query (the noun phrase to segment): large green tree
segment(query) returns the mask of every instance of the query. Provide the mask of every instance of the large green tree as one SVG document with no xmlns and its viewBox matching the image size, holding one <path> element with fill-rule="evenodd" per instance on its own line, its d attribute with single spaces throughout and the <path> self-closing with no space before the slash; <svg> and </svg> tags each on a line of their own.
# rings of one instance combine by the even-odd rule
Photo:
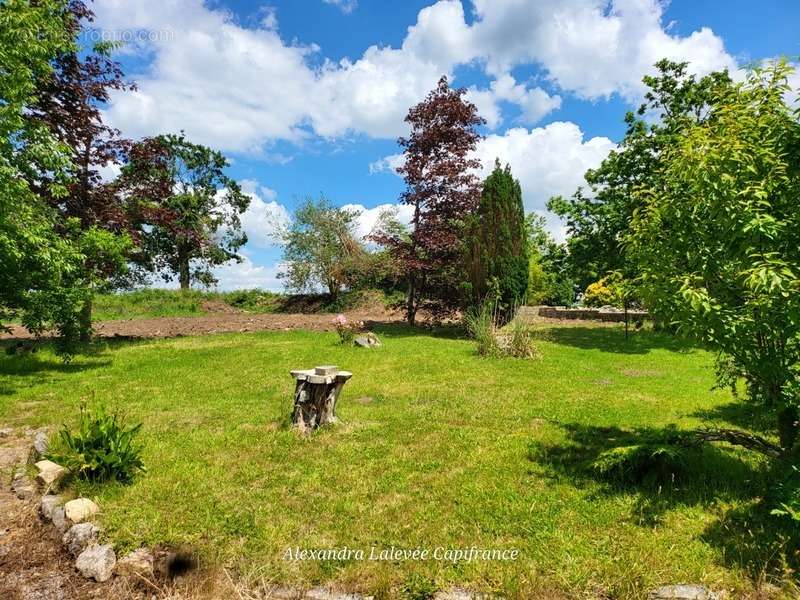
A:
<svg viewBox="0 0 800 600">
<path fill-rule="evenodd" d="M 283 235 L 284 248 L 283 259 L 285 267 L 281 275 L 289 289 L 298 292 L 312 292 L 323 286 L 332 298 L 336 300 L 342 288 L 350 283 L 355 266 L 365 258 L 365 251 L 354 235 L 354 228 L 359 212 L 333 206 L 327 199 L 321 197 L 317 200 L 309 198 L 295 212 L 292 222 Z"/>
<path fill-rule="evenodd" d="M 727 72 L 715 72 L 700 78 L 688 74 L 687 64 L 663 60 L 656 64 L 657 74 L 643 78 L 648 89 L 645 100 L 636 113 L 628 112 L 625 117 L 626 133 L 618 148 L 610 153 L 597 169 L 590 170 L 585 174 L 588 190 L 578 189 L 571 198 L 556 197 L 550 200 L 548 208 L 567 221 L 570 270 L 581 290 L 611 272 L 617 272 L 627 279 L 633 276 L 633 267 L 622 241 L 629 228 L 634 211 L 642 204 L 637 189 L 658 187 L 658 180 L 661 176 L 665 150 L 689 127 L 707 121 L 710 106 L 723 90 L 730 89 L 731 81 Z"/>
<path fill-rule="evenodd" d="M 78 312 L 87 291 L 81 276 L 82 252 L 76 241 L 58 235 L 55 230 L 55 213 L 32 188 L 30 182 L 43 172 L 48 173 L 47 191 L 55 196 L 66 196 L 71 166 L 69 149 L 56 140 L 46 126 L 26 119 L 30 107 L 35 101 L 36 83 L 51 72 L 51 60 L 74 46 L 69 27 L 71 15 L 65 2 L 56 0 L 43 0 L 33 3 L 22 0 L 8 0 L 0 4 L 0 148 L 0 314 L 19 314 L 24 324 L 35 333 L 53 326 L 61 335 L 62 341 L 72 342 L 78 333 Z"/>
<path fill-rule="evenodd" d="M 528 239 L 520 184 L 513 176 L 508 165 L 503 169 L 497 159 L 494 169 L 484 182 L 480 203 L 470 223 L 467 238 L 467 264 L 470 281 L 472 301 L 476 305 L 488 300 L 497 304 L 501 312 L 506 316 L 518 306 L 524 304 L 528 283 L 529 258 Z"/>
<path fill-rule="evenodd" d="M 175 135 L 170 134 L 145 139 L 135 144 L 131 150 L 128 163 L 124 166 L 120 185 L 146 209 L 142 211 L 141 253 L 136 262 L 146 270 L 158 272 L 168 281 L 177 274 L 181 289 L 188 289 L 193 281 L 207 286 L 216 283 L 212 268 L 242 258 L 236 253 L 248 241 L 241 225 L 241 214 L 248 208 L 250 200 L 237 183 L 224 173 L 229 163 L 222 153 L 189 141 L 183 134 Z"/>
<path fill-rule="evenodd" d="M 55 227 L 59 234 L 76 240 L 85 256 L 83 278 L 89 291 L 112 287 L 111 281 L 121 282 L 127 270 L 127 254 L 132 248 L 131 236 L 137 235 L 131 213 L 136 204 L 125 196 L 114 182 L 106 181 L 101 173 L 107 165 L 122 163 L 131 142 L 120 137 L 119 132 L 103 123 L 101 107 L 110 100 L 110 91 L 132 89 L 132 85 L 125 82 L 120 65 L 111 58 L 112 45 L 105 42 L 82 48 L 76 43 L 61 50 L 51 62 L 52 69 L 37 78 L 35 100 L 26 112 L 26 117 L 33 122 L 46 126 L 54 137 L 70 150 L 71 171 L 65 194 L 53 194 L 49 184 L 52 174 L 48 169 L 40 169 L 30 182 L 37 194 L 47 201 L 59 217 Z M 94 19 L 93 13 L 82 0 L 70 0 L 67 21 L 69 39 L 78 40 L 85 25 Z M 92 293 L 88 293 L 81 312 L 81 337 L 87 341 L 91 332 Z"/>
<path fill-rule="evenodd" d="M 650 310 L 722 353 L 736 373 L 746 376 L 751 400 L 762 404 L 775 418 L 775 432 L 779 448 L 769 449 L 774 454 L 790 455 L 798 444 L 798 404 L 800 397 L 800 137 L 799 112 L 786 104 L 788 67 L 783 63 L 752 71 L 742 85 L 720 85 L 708 99 L 709 114 L 684 126 L 661 151 L 655 176 L 635 195 L 638 203 L 627 247 L 638 268 L 640 289 Z"/>
</svg>

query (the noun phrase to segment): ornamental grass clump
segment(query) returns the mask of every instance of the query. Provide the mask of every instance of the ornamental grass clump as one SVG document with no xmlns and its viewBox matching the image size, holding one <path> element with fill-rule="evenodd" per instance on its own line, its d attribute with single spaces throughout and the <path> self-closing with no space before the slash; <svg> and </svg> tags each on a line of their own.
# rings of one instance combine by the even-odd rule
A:
<svg viewBox="0 0 800 600">
<path fill-rule="evenodd" d="M 477 351 L 480 356 L 497 356 L 501 353 L 494 313 L 492 305 L 485 301 L 483 304 L 473 307 L 466 312 L 465 319 L 465 324 L 469 333 L 475 340 L 477 344 Z"/>
<path fill-rule="evenodd" d="M 501 316 L 496 306 L 488 302 L 484 302 L 481 306 L 471 308 L 465 316 L 465 324 L 469 333 L 476 341 L 479 356 L 512 357 L 530 359 L 539 357 L 540 353 L 534 342 L 534 336 L 526 324 L 519 319 L 515 319 L 504 328 L 498 327 L 498 322 Z"/>
<path fill-rule="evenodd" d="M 524 322 L 519 319 L 514 319 L 507 327 L 508 331 L 505 336 L 506 344 L 504 350 L 506 354 L 518 358 L 534 359 L 540 357 L 540 352 L 535 344 L 533 334 L 528 326 Z"/>
</svg>

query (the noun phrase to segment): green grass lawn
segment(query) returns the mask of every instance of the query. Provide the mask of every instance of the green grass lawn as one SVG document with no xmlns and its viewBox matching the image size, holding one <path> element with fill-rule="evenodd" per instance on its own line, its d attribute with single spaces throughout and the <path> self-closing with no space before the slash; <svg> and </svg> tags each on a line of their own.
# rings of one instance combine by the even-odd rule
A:
<svg viewBox="0 0 800 600">
<path fill-rule="evenodd" d="M 477 358 L 473 344 L 451 331 L 428 332 L 395 327 L 379 330 L 385 345 L 376 350 L 341 347 L 333 334 L 305 332 L 238 334 L 105 345 L 65 366 L 48 353 L 0 358 L 0 423 L 22 427 L 74 423 L 80 403 L 100 401 L 142 423 L 147 473 L 130 485 L 78 489 L 99 498 L 105 530 L 121 549 L 163 543 L 189 546 L 209 565 L 228 565 L 247 578 L 305 585 L 331 583 L 384 597 L 425 597 L 425 591 L 457 585 L 524 598 L 547 594 L 575 597 L 643 598 L 651 587 L 666 583 L 698 582 L 739 595 L 752 590 L 766 567 L 770 578 L 780 567 L 780 541 L 771 541 L 745 518 L 765 484 L 766 468 L 753 456 L 727 449 L 707 450 L 680 481 L 630 487 L 612 486 L 594 478 L 584 465 L 595 453 L 645 429 L 698 426 L 705 417 L 727 424 L 740 418 L 728 390 L 713 390 L 712 355 L 662 334 L 638 331 L 626 342 L 620 328 L 582 327 L 549 329 L 540 361 Z M 288 370 L 332 363 L 355 373 L 339 400 L 340 424 L 303 439 L 287 428 L 293 385 Z M 286 549 L 307 548 L 345 547 L 355 549 L 476 547 L 519 550 L 516 561 L 284 561 Z"/>
</svg>

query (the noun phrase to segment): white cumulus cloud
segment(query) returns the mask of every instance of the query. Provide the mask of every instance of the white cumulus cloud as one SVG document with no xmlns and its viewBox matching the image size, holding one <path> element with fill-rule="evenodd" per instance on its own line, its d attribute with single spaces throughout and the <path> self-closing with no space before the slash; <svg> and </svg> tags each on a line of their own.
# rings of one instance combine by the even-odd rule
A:
<svg viewBox="0 0 800 600">
<path fill-rule="evenodd" d="M 360 212 L 356 222 L 355 232 L 358 238 L 363 241 L 374 229 L 382 213 L 388 210 L 393 211 L 398 221 L 404 225 L 408 226 L 413 216 L 413 206 L 402 204 L 390 204 L 381 204 L 372 208 L 367 208 L 360 204 L 346 204 L 341 208 Z"/>
<path fill-rule="evenodd" d="M 409 107 L 422 99 L 442 74 L 452 74 L 458 65 L 478 65 L 495 80 L 486 88 L 469 92 L 493 126 L 502 122 L 502 101 L 519 105 L 522 123 L 530 125 L 560 106 L 561 98 L 541 88 L 514 81 L 509 73 L 514 66 L 530 64 L 539 67 L 551 84 L 564 92 L 593 99 L 617 93 L 634 103 L 642 93 L 641 78 L 660 57 L 689 61 L 692 73 L 737 66 L 718 35 L 704 27 L 686 36 L 673 34 L 663 22 L 664 3 L 656 0 L 475 0 L 469 5 L 474 17 L 467 22 L 464 3 L 458 0 L 441 0 L 421 10 L 400 47 L 370 46 L 361 56 L 334 62 L 326 60 L 312 40 L 293 44 L 281 38 L 276 12 L 267 10 L 255 26 L 247 27 L 216 3 L 199 0 L 105 0 L 94 5 L 98 26 L 107 31 L 142 30 L 153 34 L 131 48 L 145 59 L 139 73 L 130 73 L 139 85 L 138 92 L 114 93 L 107 114 L 109 122 L 131 137 L 185 130 L 191 139 L 225 150 L 268 155 L 268 145 L 277 140 L 301 141 L 309 136 L 338 137 L 354 133 L 387 139 L 405 133 L 404 117 Z M 351 6 L 352 1 L 339 0 L 339 7 Z"/>
</svg>

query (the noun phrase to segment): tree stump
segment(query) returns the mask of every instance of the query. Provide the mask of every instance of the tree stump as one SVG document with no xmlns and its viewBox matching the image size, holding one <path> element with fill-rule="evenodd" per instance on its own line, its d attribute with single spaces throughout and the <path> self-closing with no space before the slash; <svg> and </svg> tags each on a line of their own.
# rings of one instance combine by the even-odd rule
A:
<svg viewBox="0 0 800 600">
<path fill-rule="evenodd" d="M 305 370 L 291 370 L 291 375 L 296 381 L 292 419 L 292 425 L 304 434 L 324 425 L 336 422 L 335 407 L 339 394 L 347 380 L 352 377 L 352 373 L 345 371 L 340 371 L 334 366 L 320 366 L 313 369 Z"/>
</svg>

